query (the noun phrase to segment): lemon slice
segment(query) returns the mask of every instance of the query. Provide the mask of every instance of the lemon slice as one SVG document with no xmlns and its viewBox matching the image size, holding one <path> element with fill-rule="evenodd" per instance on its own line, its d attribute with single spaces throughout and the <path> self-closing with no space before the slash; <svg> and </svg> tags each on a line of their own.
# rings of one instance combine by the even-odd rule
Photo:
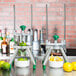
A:
<svg viewBox="0 0 76 76">
<path fill-rule="evenodd" d="M 57 56 L 56 57 L 57 61 L 63 61 L 63 59 Z"/>
<path fill-rule="evenodd" d="M 52 61 L 53 60 L 53 56 L 52 54 L 49 60 Z"/>
</svg>

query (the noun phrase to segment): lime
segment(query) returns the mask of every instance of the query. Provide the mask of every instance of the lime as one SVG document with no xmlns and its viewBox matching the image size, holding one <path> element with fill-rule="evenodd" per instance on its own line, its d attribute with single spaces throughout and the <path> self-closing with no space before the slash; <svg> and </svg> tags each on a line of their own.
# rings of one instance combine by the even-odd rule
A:
<svg viewBox="0 0 76 76">
<path fill-rule="evenodd" d="M 25 43 L 22 45 L 26 46 L 28 44 Z"/>
<path fill-rule="evenodd" d="M 18 61 L 24 61 L 24 59 L 23 58 L 19 58 Z"/>
<path fill-rule="evenodd" d="M 24 42 L 23 41 L 18 45 L 20 46 L 24 46 Z"/>
<path fill-rule="evenodd" d="M 28 61 L 28 58 L 23 59 L 26 61 Z"/>
<path fill-rule="evenodd" d="M 22 43 L 19 43 L 19 46 L 22 46 Z"/>
<path fill-rule="evenodd" d="M 4 62 L 6 63 L 3 63 L 2 68 L 5 69 L 9 69 L 10 68 L 10 64 L 8 62 Z"/>
<path fill-rule="evenodd" d="M 2 66 L 5 62 L 6 61 L 0 61 L 0 69 Z"/>
<path fill-rule="evenodd" d="M 22 43 L 23 44 L 24 44 L 23 40 Z"/>
</svg>

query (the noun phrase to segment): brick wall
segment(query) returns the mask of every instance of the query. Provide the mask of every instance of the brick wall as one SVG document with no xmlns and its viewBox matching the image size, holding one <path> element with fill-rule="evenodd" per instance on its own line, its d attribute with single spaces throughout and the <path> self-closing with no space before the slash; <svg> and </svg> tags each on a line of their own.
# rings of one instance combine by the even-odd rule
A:
<svg viewBox="0 0 76 76">
<path fill-rule="evenodd" d="M 27 26 L 27 29 L 26 30 L 31 27 L 31 10 L 30 8 L 32 3 L 33 7 L 33 27 L 36 28 L 41 29 L 43 26 L 45 29 L 46 21 L 46 3 L 48 6 L 48 16 L 49 14 L 48 21 L 48 27 L 49 35 L 48 33 L 49 39 L 49 40 L 53 40 L 52 36 L 54 35 L 54 29 L 56 24 L 57 26 L 57 33 L 60 37 L 59 42 L 62 38 L 63 40 L 64 34 L 64 25 L 63 27 L 64 23 L 64 2 L 66 5 L 66 21 L 67 19 L 66 24 L 67 25 L 66 28 L 67 29 L 66 34 L 67 48 L 76 48 L 76 0 L 0 0 L 0 28 L 2 31 L 3 34 L 4 32 L 4 30 L 5 26 L 8 30 L 9 32 L 10 30 L 10 34 L 13 34 L 13 30 L 14 26 L 12 25 L 14 25 L 13 20 L 13 6 L 15 3 L 16 9 L 16 29 L 19 29 L 16 31 L 20 32 L 20 30 L 19 26 L 23 24 Z"/>
</svg>

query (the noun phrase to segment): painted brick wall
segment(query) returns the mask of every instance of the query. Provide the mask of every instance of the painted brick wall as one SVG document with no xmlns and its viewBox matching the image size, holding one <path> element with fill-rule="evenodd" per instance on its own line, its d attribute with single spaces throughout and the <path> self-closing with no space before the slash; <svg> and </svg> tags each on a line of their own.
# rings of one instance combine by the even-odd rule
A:
<svg viewBox="0 0 76 76">
<path fill-rule="evenodd" d="M 13 19 L 13 6 L 15 3 L 16 9 L 16 28 L 19 33 L 20 31 L 20 30 L 19 26 L 23 24 L 27 26 L 27 29 L 26 30 L 31 27 L 31 10 L 30 8 L 32 3 L 33 7 L 33 26 L 34 28 L 38 28 L 40 30 L 43 26 L 45 29 L 46 21 L 46 10 L 45 8 L 47 3 L 48 5 L 48 9 L 49 13 L 48 11 L 49 16 L 48 21 L 48 26 L 49 30 L 48 28 L 49 33 L 48 36 L 49 36 L 49 40 L 53 40 L 52 36 L 54 35 L 54 29 L 56 24 L 58 29 L 57 32 L 60 37 L 59 42 L 62 38 L 63 40 L 64 34 L 64 10 L 63 6 L 64 8 L 64 2 L 66 5 L 66 12 L 67 10 L 66 15 L 67 15 L 66 18 L 67 22 L 66 23 L 67 27 L 65 28 L 67 29 L 66 34 L 67 48 L 76 48 L 76 0 L 0 0 L 0 28 L 2 31 L 3 34 L 4 32 L 4 28 L 6 27 L 12 36 L 13 32 L 13 27 L 14 29 L 13 24 L 14 26 Z"/>
</svg>

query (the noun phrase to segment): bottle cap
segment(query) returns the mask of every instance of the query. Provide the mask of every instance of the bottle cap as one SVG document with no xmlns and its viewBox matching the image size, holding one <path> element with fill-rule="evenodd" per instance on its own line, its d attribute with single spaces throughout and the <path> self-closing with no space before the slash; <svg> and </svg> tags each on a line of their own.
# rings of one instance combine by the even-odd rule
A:
<svg viewBox="0 0 76 76">
<path fill-rule="evenodd" d="M 14 42 L 14 38 L 13 37 L 10 41 Z"/>
<path fill-rule="evenodd" d="M 3 37 L 0 37 L 0 40 L 3 40 Z"/>
</svg>

